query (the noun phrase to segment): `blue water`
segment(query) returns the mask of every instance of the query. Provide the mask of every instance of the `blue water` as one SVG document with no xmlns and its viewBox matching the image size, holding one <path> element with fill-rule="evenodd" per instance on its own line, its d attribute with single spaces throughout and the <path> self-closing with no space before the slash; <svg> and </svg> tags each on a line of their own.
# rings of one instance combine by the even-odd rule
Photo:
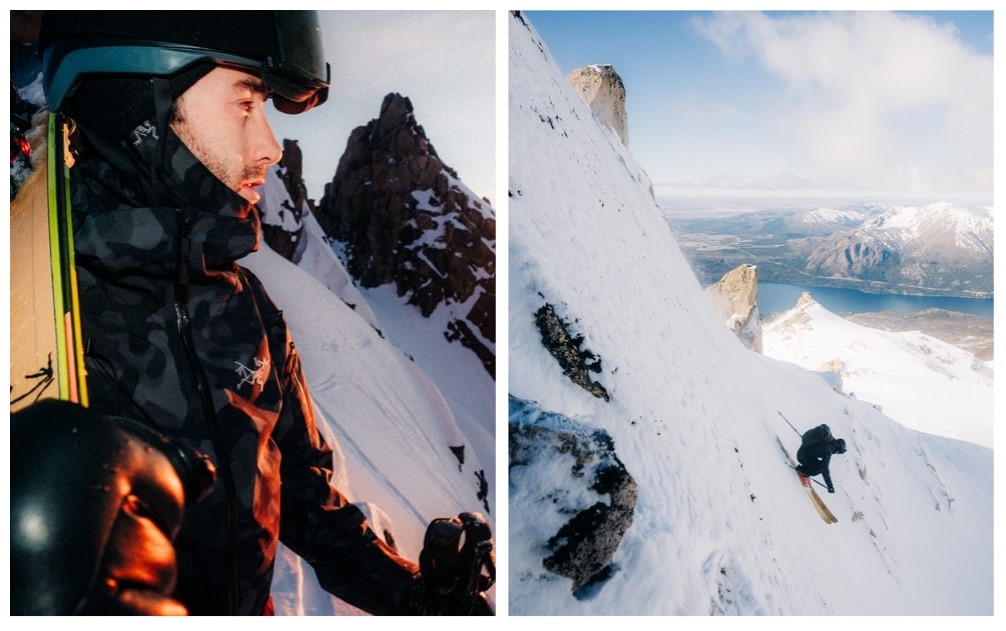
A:
<svg viewBox="0 0 1006 631">
<path fill-rule="evenodd" d="M 900 313 L 910 313 L 935 308 L 993 318 L 994 300 L 949 297 L 911 296 L 871 294 L 852 289 L 812 287 L 775 283 L 758 283 L 759 311 L 764 315 L 793 308 L 803 291 L 810 292 L 814 300 L 830 311 L 839 315 L 851 312 L 866 312 L 889 311 Z"/>
</svg>

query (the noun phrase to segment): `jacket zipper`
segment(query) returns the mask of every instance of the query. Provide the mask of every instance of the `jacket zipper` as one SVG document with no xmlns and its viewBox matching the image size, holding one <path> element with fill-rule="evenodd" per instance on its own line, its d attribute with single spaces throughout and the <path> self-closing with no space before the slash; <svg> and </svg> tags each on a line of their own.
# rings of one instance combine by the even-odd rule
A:
<svg viewBox="0 0 1006 631">
<path fill-rule="evenodd" d="M 191 329 L 190 315 L 188 311 L 188 262 L 190 251 L 190 222 L 179 214 L 179 269 L 174 302 L 177 326 L 186 358 L 194 375 L 202 406 L 205 424 L 219 462 L 219 472 L 224 485 L 227 516 L 228 614 L 237 615 L 239 602 L 237 560 L 237 492 L 230 465 L 230 455 L 225 447 L 218 418 L 212 400 L 211 389 L 203 366 L 197 355 Z"/>
</svg>

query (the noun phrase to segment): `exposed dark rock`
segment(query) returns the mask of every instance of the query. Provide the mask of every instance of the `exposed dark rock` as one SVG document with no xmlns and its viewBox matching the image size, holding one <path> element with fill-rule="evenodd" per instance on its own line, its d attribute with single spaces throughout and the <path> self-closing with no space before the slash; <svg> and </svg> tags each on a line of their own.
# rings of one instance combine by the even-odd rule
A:
<svg viewBox="0 0 1006 631">
<path fill-rule="evenodd" d="M 458 179 L 457 172 L 441 162 L 422 127 L 417 124 L 410 99 L 394 93 L 384 97 L 379 118 L 353 130 L 332 182 L 328 184 L 315 217 L 329 236 L 346 244 L 347 270 L 364 288 L 394 283 L 399 296 L 404 296 L 428 318 L 440 305 L 464 303 L 467 312 L 451 321 L 444 336 L 474 351 L 490 374 L 495 374 L 495 213 L 485 201 L 476 198 Z"/>
<path fill-rule="evenodd" d="M 589 372 L 597 373 L 601 372 L 601 358 L 590 351 L 582 348 L 584 340 L 582 336 L 573 336 L 569 333 L 567 324 L 556 314 L 552 305 L 546 302 L 535 314 L 535 321 L 542 336 L 542 343 L 559 363 L 565 375 L 573 382 L 596 397 L 609 401 L 610 398 L 605 388 L 598 382 L 591 380 Z"/>
<path fill-rule="evenodd" d="M 283 139 L 283 157 L 278 166 L 281 179 L 290 198 L 289 202 L 284 201 L 281 208 L 270 208 L 262 217 L 262 232 L 264 241 L 274 250 L 289 260 L 298 263 L 304 242 L 302 217 L 305 210 L 314 211 L 307 194 L 307 190 L 303 177 L 303 156 L 297 140 Z"/>
<path fill-rule="evenodd" d="M 829 273 L 838 274 L 846 277 L 861 278 L 872 280 L 886 280 L 888 271 L 896 268 L 902 264 L 901 255 L 899 251 L 881 239 L 850 233 L 835 238 L 835 244 L 830 248 L 820 248 L 811 254 L 806 267 L 811 270 L 817 270 L 824 274 Z"/>
<path fill-rule="evenodd" d="M 543 566 L 551 572 L 573 579 L 572 591 L 576 596 L 608 579 L 615 569 L 611 561 L 625 533 L 632 522 L 638 492 L 636 483 L 616 455 L 613 441 L 605 431 L 584 426 L 559 415 L 543 413 L 529 423 L 514 422 L 512 417 L 509 432 L 510 470 L 524 466 L 533 466 L 537 462 L 553 462 L 558 458 L 572 459 L 567 480 L 555 480 L 560 489 L 542 489 L 543 501 L 550 496 L 554 510 L 573 515 L 545 544 L 551 554 L 543 558 Z M 598 501 L 586 508 L 565 505 L 567 498 L 581 496 L 578 486 L 608 497 L 607 503 Z"/>
</svg>

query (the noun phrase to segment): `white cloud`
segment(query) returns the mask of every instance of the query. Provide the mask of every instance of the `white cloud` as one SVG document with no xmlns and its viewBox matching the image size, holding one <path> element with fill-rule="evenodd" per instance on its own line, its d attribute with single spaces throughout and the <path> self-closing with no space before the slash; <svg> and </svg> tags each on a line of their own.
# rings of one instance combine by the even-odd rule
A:
<svg viewBox="0 0 1006 631">
<path fill-rule="evenodd" d="M 909 189 L 947 187 L 951 190 L 992 190 L 993 71 L 991 57 L 976 54 L 961 42 L 954 27 L 939 25 L 926 16 L 871 11 L 846 13 L 821 13 L 780 16 L 758 13 L 723 13 L 695 23 L 696 30 L 719 48 L 730 60 L 753 58 L 788 87 L 774 101 L 775 111 L 763 113 L 764 121 L 783 129 L 792 142 L 794 164 L 800 164 L 805 174 L 863 188 Z"/>
</svg>

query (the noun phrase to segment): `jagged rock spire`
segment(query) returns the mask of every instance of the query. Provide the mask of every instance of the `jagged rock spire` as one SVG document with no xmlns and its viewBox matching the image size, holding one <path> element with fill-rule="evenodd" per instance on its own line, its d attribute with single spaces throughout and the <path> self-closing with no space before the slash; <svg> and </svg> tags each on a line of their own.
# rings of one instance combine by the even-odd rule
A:
<svg viewBox="0 0 1006 631">
<path fill-rule="evenodd" d="M 627 118 L 625 106 L 626 92 L 623 81 L 612 65 L 593 65 L 572 70 L 566 78 L 579 96 L 590 108 L 596 118 L 613 129 L 618 135 L 625 146 L 629 145 Z"/>
<path fill-rule="evenodd" d="M 421 125 L 417 123 L 410 99 L 394 92 L 384 98 L 378 118 L 352 131 L 335 175 L 319 205 L 317 219 L 329 236 L 346 244 L 347 270 L 363 287 L 374 287 L 394 282 L 399 296 L 406 296 L 427 318 L 442 305 L 454 305 L 463 312 L 450 319 L 445 336 L 452 341 L 457 340 L 476 353 L 491 375 L 495 369 L 495 213 L 487 201 L 478 199 L 440 159 Z"/>
</svg>

